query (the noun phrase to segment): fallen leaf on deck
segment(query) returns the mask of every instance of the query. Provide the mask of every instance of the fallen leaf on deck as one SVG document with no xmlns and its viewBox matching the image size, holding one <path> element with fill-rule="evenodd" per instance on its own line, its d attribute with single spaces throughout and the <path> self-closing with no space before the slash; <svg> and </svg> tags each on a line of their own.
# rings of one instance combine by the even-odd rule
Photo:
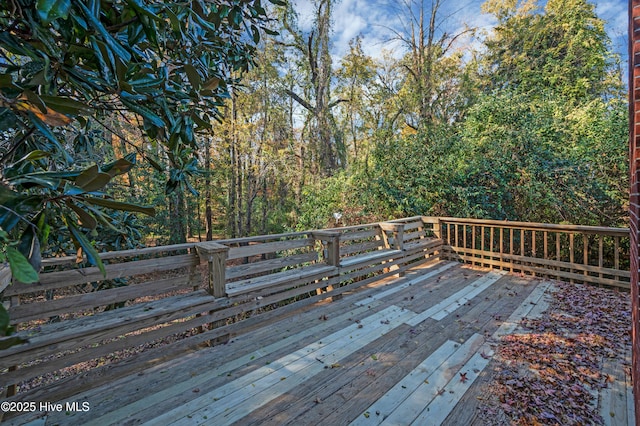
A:
<svg viewBox="0 0 640 426">
<path fill-rule="evenodd" d="M 602 424 L 603 420 L 597 409 L 597 401 L 593 396 L 603 388 L 610 387 L 612 376 L 602 373 L 603 359 L 610 358 L 615 363 L 622 362 L 630 344 L 628 326 L 631 321 L 629 296 L 610 290 L 575 284 L 557 283 L 547 311 L 534 319 L 526 318 L 519 323 L 521 328 L 510 335 L 503 336 L 493 358 L 499 365 L 495 370 L 494 382 L 489 385 L 481 415 L 489 421 L 495 418 L 496 410 L 505 413 L 511 424 L 526 425 Z M 489 358 L 482 351 L 483 358 Z"/>
</svg>

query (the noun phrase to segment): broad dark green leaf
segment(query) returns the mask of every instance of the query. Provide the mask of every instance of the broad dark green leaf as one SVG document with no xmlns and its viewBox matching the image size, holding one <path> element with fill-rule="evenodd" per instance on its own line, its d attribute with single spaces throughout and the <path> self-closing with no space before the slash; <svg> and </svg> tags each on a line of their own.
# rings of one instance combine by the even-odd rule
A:
<svg viewBox="0 0 640 426">
<path fill-rule="evenodd" d="M 101 190 L 109 183 L 111 179 L 111 175 L 103 172 L 99 172 L 95 178 L 81 187 L 87 192 L 93 192 Z"/>
<path fill-rule="evenodd" d="M 67 97 L 57 96 L 49 96 L 41 95 L 40 98 L 47 107 L 64 114 L 73 115 L 79 115 L 81 114 L 86 115 L 90 114 L 94 111 L 91 107 L 80 102 Z"/>
<path fill-rule="evenodd" d="M 28 175 L 20 176 L 20 175 L 15 178 L 7 179 L 14 185 L 20 185 L 26 187 L 30 187 L 35 185 L 47 188 L 54 190 L 58 188 L 61 182 L 61 179 L 49 178 L 45 178 L 38 176 Z"/>
<path fill-rule="evenodd" d="M 12 86 L 12 82 L 13 80 L 11 74 L 6 73 L 8 74 L 2 73 L 4 74 L 0 74 L 0 88 L 7 88 Z"/>
<path fill-rule="evenodd" d="M 102 24 L 98 18 L 99 15 L 88 9 L 82 2 L 77 2 L 78 6 L 82 9 L 87 20 L 95 30 L 99 32 L 104 41 L 115 54 L 126 61 L 131 61 L 131 55 L 108 31 Z"/>
<path fill-rule="evenodd" d="M 29 262 L 26 257 L 15 248 L 13 247 L 6 247 L 6 253 L 7 257 L 13 277 L 20 282 L 25 283 L 34 283 L 39 281 L 38 274 Z"/>
<path fill-rule="evenodd" d="M 71 163 L 73 160 L 66 150 L 64 149 L 55 135 L 48 126 L 37 117 L 33 113 L 29 112 L 28 115 L 32 124 L 38 129 L 43 136 L 47 139 L 55 146 L 57 151 L 61 153 L 64 157 L 66 162 Z"/>
<path fill-rule="evenodd" d="M 38 0 L 36 7 L 37 7 L 38 15 L 44 24 L 48 24 L 53 21 L 59 18 L 67 19 L 68 15 L 71 8 L 71 4 L 70 0 Z"/>
<path fill-rule="evenodd" d="M 147 120 L 155 126 L 160 128 L 164 127 L 164 123 L 162 119 L 158 115 L 148 108 L 137 104 L 134 102 L 124 98 L 122 98 L 122 103 L 126 106 L 132 111 L 142 116 L 146 120 Z"/>
<path fill-rule="evenodd" d="M 35 231 L 37 229 L 33 226 L 27 226 L 21 237 L 17 248 L 27 259 L 36 272 L 40 271 L 42 262 L 40 241 Z"/>
<path fill-rule="evenodd" d="M 193 65 L 189 64 L 185 64 L 184 68 L 187 75 L 187 77 L 191 85 L 196 91 L 199 90 L 202 84 L 202 80 L 197 70 Z"/>
<path fill-rule="evenodd" d="M 97 165 L 93 165 L 83 171 L 75 180 L 75 184 L 80 187 L 84 187 L 85 185 L 89 183 L 96 178 L 100 170 Z"/>
<path fill-rule="evenodd" d="M 94 165 L 84 170 L 76 179 L 75 182 L 76 186 L 81 187 L 84 191 L 88 192 L 92 192 L 100 190 L 106 186 L 111 179 L 111 175 L 100 171 L 97 165 Z"/>
<path fill-rule="evenodd" d="M 51 153 L 40 150 L 35 150 L 30 152 L 21 158 L 18 162 L 27 161 L 36 161 L 41 159 L 46 158 L 51 156 Z"/>
<path fill-rule="evenodd" d="M 136 154 L 132 153 L 133 157 L 131 162 L 128 158 L 131 158 L 131 154 L 124 158 L 119 159 L 102 167 L 102 171 L 108 174 L 113 177 L 126 173 L 132 169 L 135 164 L 136 158 L 135 159 Z"/>
<path fill-rule="evenodd" d="M 147 207 L 128 203 L 120 202 L 113 200 L 91 197 L 83 197 L 83 200 L 88 203 L 112 209 L 119 210 L 137 212 L 145 214 L 151 216 L 155 216 L 155 209 L 152 207 Z"/>
<path fill-rule="evenodd" d="M 91 214 L 84 210 L 79 206 L 70 201 L 66 203 L 78 216 L 80 223 L 86 228 L 91 229 L 95 229 L 97 225 L 97 221 Z"/>
<path fill-rule="evenodd" d="M 89 262 L 91 264 L 98 267 L 102 273 L 105 278 L 107 276 L 106 271 L 103 263 L 97 251 L 83 233 L 73 224 L 68 217 L 66 221 L 70 231 L 75 241 L 82 250 L 86 255 Z"/>
</svg>

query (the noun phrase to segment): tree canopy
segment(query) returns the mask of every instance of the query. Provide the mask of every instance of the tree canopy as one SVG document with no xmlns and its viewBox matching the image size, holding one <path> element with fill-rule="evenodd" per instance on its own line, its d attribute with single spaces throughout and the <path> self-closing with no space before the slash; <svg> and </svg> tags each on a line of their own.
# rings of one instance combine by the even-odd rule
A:
<svg viewBox="0 0 640 426">
<path fill-rule="evenodd" d="M 208 240 L 218 235 L 239 236 L 333 225 L 333 213 L 342 212 L 345 224 L 417 214 L 624 226 L 627 194 L 626 101 L 618 59 L 592 3 L 585 0 L 488 0 L 483 9 L 494 16 L 498 24 L 484 35 L 468 27 L 456 33 L 442 31 L 448 24 L 443 2 L 405 1 L 394 18 L 405 25 L 390 32 L 398 50 L 369 55 L 358 36 L 351 41 L 348 53 L 341 59 L 332 54 L 334 0 L 311 1 L 312 24 L 300 26 L 296 8 L 279 1 L 242 0 L 191 1 L 178 3 L 144 0 L 80 1 L 74 0 L 1 1 L 0 31 L 0 218 L 1 260 L 9 260 L 19 280 L 37 280 L 26 266 L 28 258 L 37 270 L 40 250 L 49 255 L 76 253 L 99 265 L 98 251 L 133 246 L 146 240 L 162 243 L 198 238 L 204 226 Z"/>
</svg>

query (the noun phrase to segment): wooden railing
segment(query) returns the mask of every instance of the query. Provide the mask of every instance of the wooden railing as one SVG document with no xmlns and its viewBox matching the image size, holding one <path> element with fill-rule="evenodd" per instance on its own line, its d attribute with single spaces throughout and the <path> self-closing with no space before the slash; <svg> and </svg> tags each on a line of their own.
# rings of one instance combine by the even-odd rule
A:
<svg viewBox="0 0 640 426">
<path fill-rule="evenodd" d="M 346 292 L 388 276 L 399 275 L 412 266 L 438 260 L 442 245 L 442 240 L 429 238 L 419 216 L 403 222 L 379 223 L 332 229 L 175 245 L 100 254 L 106 268 L 106 276 L 96 267 L 77 262 L 76 256 L 45 260 L 38 284 L 11 283 L 6 267 L 0 269 L 0 295 L 18 332 L 15 336 L 0 337 L 0 348 L 8 346 L 16 338 L 23 339 L 22 343 L 0 350 L 0 387 L 8 398 L 22 399 L 50 393 L 59 398 L 142 369 L 205 345 L 214 345 L 227 340 L 229 336 L 246 333 L 271 318 L 322 300 L 339 297 Z M 70 376 L 58 382 L 25 393 L 21 391 L 31 379 L 56 373 Z M 118 362 L 118 368 L 103 367 L 93 361 L 107 357 L 124 357 L 131 352 L 137 355 Z M 70 371 L 80 365 L 91 370 L 72 375 Z M 147 346 L 144 353 L 138 353 L 141 345 Z"/>
<path fill-rule="evenodd" d="M 629 268 L 629 230 L 625 228 L 617 228 L 485 220 L 450 218 L 424 218 L 425 221 L 439 222 L 442 234 L 442 238 L 445 242 L 444 257 L 463 261 L 471 264 L 506 270 L 511 272 L 532 274 L 556 278 L 564 281 L 612 286 L 628 289 L 630 277 Z"/>
<path fill-rule="evenodd" d="M 362 286 L 393 276 L 401 276 L 410 267 L 446 259 L 515 272 L 553 277 L 568 281 L 593 283 L 629 288 L 628 230 L 622 229 L 415 216 L 386 222 L 312 231 L 184 244 L 99 254 L 106 266 L 106 277 L 98 268 L 76 263 L 76 256 L 46 260 L 38 284 L 9 283 L 8 267 L 0 267 L 0 295 L 18 332 L 16 336 L 0 337 L 0 349 L 17 336 L 25 341 L 0 351 L 0 386 L 8 397 L 19 400 L 54 395 L 58 399 L 181 355 L 187 351 L 224 342 L 232 335 L 247 333 L 270 319 L 320 301 L 337 298 Z M 20 384 L 37 377 L 67 370 L 80 364 L 91 369 L 22 393 Z M 117 368 L 84 362 L 108 357 L 115 353 L 137 355 L 117 362 Z M 147 346 L 142 354 L 136 348 L 141 345 Z"/>
</svg>

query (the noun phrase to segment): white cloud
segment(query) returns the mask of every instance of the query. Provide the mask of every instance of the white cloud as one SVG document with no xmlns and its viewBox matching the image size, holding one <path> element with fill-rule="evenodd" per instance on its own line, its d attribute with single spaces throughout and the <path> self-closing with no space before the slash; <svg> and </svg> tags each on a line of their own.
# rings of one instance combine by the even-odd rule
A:
<svg viewBox="0 0 640 426">
<path fill-rule="evenodd" d="M 381 58 L 383 50 L 392 51 L 397 56 L 402 54 L 402 43 L 393 39 L 392 29 L 400 32 L 404 31 L 402 22 L 405 17 L 404 2 L 396 0 L 342 0 L 334 3 L 333 20 L 332 56 L 334 57 L 334 66 L 349 50 L 349 42 L 359 34 L 362 38 L 364 53 L 375 58 Z M 442 24 L 449 34 L 456 34 L 468 27 L 487 32 L 491 30 L 496 22 L 492 16 L 481 12 L 481 5 L 485 0 L 468 0 L 463 3 L 458 0 L 443 0 L 442 16 L 449 16 Z M 598 16 L 607 21 L 607 30 L 612 40 L 614 49 L 626 56 L 627 8 L 626 1 L 618 0 L 594 0 Z M 299 14 L 299 27 L 306 32 L 312 29 L 314 21 L 314 0 L 293 0 L 295 7 Z M 458 48 L 479 47 L 479 41 L 466 36 L 460 39 L 457 44 Z"/>
</svg>

